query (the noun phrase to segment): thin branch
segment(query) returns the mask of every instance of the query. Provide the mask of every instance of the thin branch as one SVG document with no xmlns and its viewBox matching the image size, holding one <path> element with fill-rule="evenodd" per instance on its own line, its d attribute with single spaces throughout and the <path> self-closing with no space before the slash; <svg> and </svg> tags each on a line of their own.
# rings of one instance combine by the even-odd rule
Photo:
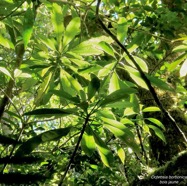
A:
<svg viewBox="0 0 187 186">
<path fill-rule="evenodd" d="M 1 18 L 0 21 L 1 21 L 7 18 L 13 14 L 15 12 L 22 6 L 25 1 L 26 0 L 23 1 L 11 12 L 7 15 Z"/>
<path fill-rule="evenodd" d="M 99 9 L 101 1 L 102 0 L 98 0 L 97 6 L 96 9 L 96 16 L 97 20 L 105 32 L 114 40 L 125 53 L 129 58 L 135 66 L 139 72 L 142 79 L 143 79 L 152 95 L 156 103 L 166 118 L 168 118 L 171 123 L 179 134 L 183 137 L 185 142 L 187 143 L 187 139 L 185 135 L 178 125 L 174 119 L 170 114 L 164 107 L 158 97 L 156 92 L 151 84 L 150 80 L 147 77 L 144 73 L 141 68 L 138 64 L 134 58 L 129 52 L 126 48 L 117 38 L 104 24 L 100 18 L 99 15 Z"/>
<path fill-rule="evenodd" d="M 74 158 L 76 154 L 78 149 L 84 133 L 87 125 L 89 121 L 91 115 L 89 114 L 88 114 L 85 119 L 85 122 L 84 123 L 79 137 L 77 143 L 73 152 L 70 159 L 65 171 L 65 172 L 62 178 L 61 178 L 59 183 L 58 186 L 62 186 L 64 180 L 68 172 L 70 167 L 74 160 Z"/>
<path fill-rule="evenodd" d="M 135 122 L 134 122 L 136 129 L 137 133 L 140 143 L 141 149 L 145 159 L 147 166 L 148 164 L 148 159 L 146 151 L 143 144 L 142 138 L 138 124 Z"/>
</svg>

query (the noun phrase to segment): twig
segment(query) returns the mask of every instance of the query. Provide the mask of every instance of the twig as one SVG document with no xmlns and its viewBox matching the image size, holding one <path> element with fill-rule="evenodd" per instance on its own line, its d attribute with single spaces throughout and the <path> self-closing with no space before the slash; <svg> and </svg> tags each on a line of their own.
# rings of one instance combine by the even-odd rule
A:
<svg viewBox="0 0 187 186">
<path fill-rule="evenodd" d="M 137 133 L 140 143 L 140 144 L 142 151 L 143 154 L 147 165 L 148 165 L 148 159 L 146 151 L 144 147 L 141 135 L 139 127 L 137 123 L 135 122 L 134 122 L 136 129 Z"/>
<path fill-rule="evenodd" d="M 1 18 L 0 21 L 1 21 L 12 15 L 12 14 L 20 8 L 25 1 L 25 0 L 19 4 L 14 10 L 7 15 Z"/>
<path fill-rule="evenodd" d="M 74 160 L 74 158 L 76 154 L 78 149 L 84 133 L 87 125 L 89 121 L 91 115 L 89 114 L 88 113 L 85 119 L 85 121 L 82 128 L 80 135 L 78 139 L 78 141 L 72 154 L 68 164 L 66 168 L 65 172 L 62 178 L 61 178 L 59 183 L 58 186 L 62 186 L 64 180 L 68 172 L 70 167 Z"/>
<path fill-rule="evenodd" d="M 104 24 L 100 18 L 99 15 L 99 8 L 101 1 L 102 0 L 98 0 L 97 6 L 96 9 L 96 16 L 97 20 L 105 32 L 114 40 L 125 53 L 129 58 L 135 66 L 139 72 L 142 79 L 143 79 L 152 95 L 156 103 L 166 118 L 168 118 L 171 123 L 179 134 L 183 137 L 186 143 L 187 143 L 187 139 L 185 135 L 178 125 L 174 119 L 164 107 L 160 101 L 158 97 L 156 92 L 151 84 L 150 80 L 147 77 L 144 73 L 141 68 L 138 64 L 134 58 L 129 52 L 126 48 L 117 38 Z"/>
</svg>

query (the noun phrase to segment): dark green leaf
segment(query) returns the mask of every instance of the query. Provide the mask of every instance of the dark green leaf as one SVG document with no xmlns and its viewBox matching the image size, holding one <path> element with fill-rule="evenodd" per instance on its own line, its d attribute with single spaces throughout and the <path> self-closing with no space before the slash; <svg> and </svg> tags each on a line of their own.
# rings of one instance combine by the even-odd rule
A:
<svg viewBox="0 0 187 186">
<path fill-rule="evenodd" d="M 39 117 L 47 117 L 58 116 L 63 117 L 71 114 L 75 114 L 77 110 L 78 109 L 66 109 L 50 108 L 52 109 L 48 108 L 44 108 L 42 109 L 38 109 L 28 112 L 24 113 L 24 115 L 33 115 Z"/>
<path fill-rule="evenodd" d="M 100 87 L 100 81 L 98 77 L 96 75 L 92 74 L 91 75 L 91 81 L 88 86 L 88 100 L 89 100 L 93 97 Z"/>
<path fill-rule="evenodd" d="M 29 154 L 41 144 L 50 141 L 58 140 L 62 137 L 67 135 L 70 131 L 71 127 L 66 127 L 68 128 L 63 128 L 51 130 L 45 132 L 38 135 L 34 137 L 33 137 L 25 142 L 21 145 L 20 146 L 17 150 L 15 154 L 15 156 L 24 156 L 25 154 Z"/>
<path fill-rule="evenodd" d="M 116 102 L 123 99 L 128 98 L 129 95 L 133 93 L 134 93 L 138 92 L 134 89 L 132 88 L 128 88 L 124 89 L 121 89 L 116 91 L 105 97 L 105 99 L 101 102 L 100 106 L 104 106 L 108 104 Z"/>
<path fill-rule="evenodd" d="M 0 144 L 6 145 L 15 144 L 17 143 L 17 141 L 11 138 L 0 134 Z"/>
</svg>

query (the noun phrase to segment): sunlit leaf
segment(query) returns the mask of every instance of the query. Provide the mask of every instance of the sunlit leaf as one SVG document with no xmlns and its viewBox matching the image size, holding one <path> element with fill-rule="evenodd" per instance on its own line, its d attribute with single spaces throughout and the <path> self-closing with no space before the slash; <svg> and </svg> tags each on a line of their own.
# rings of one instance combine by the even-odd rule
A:
<svg viewBox="0 0 187 186">
<path fill-rule="evenodd" d="M 157 107 L 151 106 L 153 107 L 147 107 L 142 110 L 144 112 L 154 112 L 159 111 L 161 110 Z"/>
<path fill-rule="evenodd" d="M 122 43 L 124 42 L 127 36 L 127 33 L 129 25 L 127 21 L 124 17 L 120 17 L 118 21 L 117 30 L 117 36 L 118 40 Z"/>
<path fill-rule="evenodd" d="M 65 33 L 64 31 L 63 45 L 64 47 L 70 43 L 74 38 L 74 37 L 80 33 L 80 18 L 78 17 L 76 17 L 72 19 L 66 28 Z"/>
<path fill-rule="evenodd" d="M 102 42 L 101 42 L 98 44 L 104 52 L 105 52 L 115 58 L 114 51 L 114 50 L 109 44 L 104 42 L 103 40 Z"/>
<path fill-rule="evenodd" d="M 110 167 L 113 161 L 113 157 L 112 153 L 107 146 L 99 136 L 95 133 L 93 133 L 94 138 L 98 152 L 100 156 L 103 163 L 108 167 Z"/>
<path fill-rule="evenodd" d="M 123 99 L 128 98 L 129 95 L 133 93 L 136 93 L 136 90 L 132 88 L 127 88 L 125 89 L 121 89 L 114 92 L 105 97 L 105 98 L 100 104 L 100 106 L 104 106 L 108 104 L 116 102 Z"/>
<path fill-rule="evenodd" d="M 148 120 L 155 124 L 164 130 L 165 130 L 165 126 L 157 119 L 153 118 L 146 118 L 146 120 Z"/>
<path fill-rule="evenodd" d="M 122 148 L 118 146 L 117 151 L 117 153 L 120 159 L 123 164 L 125 163 L 125 153 L 123 148 L 122 150 Z"/>
<path fill-rule="evenodd" d="M 187 58 L 183 63 L 180 69 L 180 77 L 183 77 L 187 75 Z"/>
<path fill-rule="evenodd" d="M 96 149 L 95 141 L 91 130 L 89 126 L 87 127 L 86 128 L 85 132 L 81 141 L 81 147 L 85 153 L 89 156 L 91 156 Z"/>
<path fill-rule="evenodd" d="M 181 55 L 176 59 L 176 60 L 171 63 L 167 65 L 168 70 L 171 72 L 176 69 L 176 67 L 186 59 L 186 53 L 185 53 Z"/>
<path fill-rule="evenodd" d="M 119 78 L 117 74 L 115 73 L 113 73 L 110 80 L 109 87 L 109 93 L 111 93 L 115 91 L 120 89 Z"/>
<path fill-rule="evenodd" d="M 0 71 L 12 79 L 13 79 L 9 71 L 4 67 L 0 67 Z"/>
<path fill-rule="evenodd" d="M 72 51 L 70 52 L 76 53 L 80 55 L 86 56 L 95 55 L 99 55 L 103 53 L 102 48 L 97 44 L 100 43 L 102 41 L 104 41 L 108 43 L 111 43 L 112 41 L 111 39 L 105 36 L 100 36 L 102 37 L 92 38 L 88 40 L 84 41 L 74 48 L 70 50 Z"/>
<path fill-rule="evenodd" d="M 11 49 L 9 48 L 14 49 L 15 48 L 13 43 L 8 39 L 4 37 L 0 34 L 0 45 L 4 46 L 5 47 Z"/>
<path fill-rule="evenodd" d="M 104 125 L 105 127 L 117 137 L 123 141 L 137 153 L 139 154 L 140 153 L 138 145 L 136 144 L 134 136 L 132 132 L 123 124 L 122 123 L 115 120 L 114 120 L 107 118 L 101 117 L 101 119 L 105 122 Z"/>
<path fill-rule="evenodd" d="M 61 6 L 56 3 L 53 3 L 51 18 L 53 25 L 54 29 L 57 39 L 58 43 L 60 43 L 62 38 L 62 36 L 64 29 L 64 25 L 63 23 L 64 17 Z"/>
<path fill-rule="evenodd" d="M 167 83 L 162 80 L 152 76 L 148 75 L 147 76 L 147 77 L 153 85 L 154 85 L 161 89 L 169 91 L 174 91 L 172 87 L 170 87 Z"/>
<path fill-rule="evenodd" d="M 49 86 L 49 84 L 52 78 L 52 74 L 50 71 L 49 73 L 44 79 L 44 80 L 40 86 L 39 91 L 38 89 L 38 93 L 35 99 L 35 103 L 37 106 L 40 102 L 42 98 L 46 92 Z M 50 70 L 48 69 L 43 69 L 45 70 Z M 45 72 L 47 73 L 48 71 Z"/>
<path fill-rule="evenodd" d="M 164 142 L 166 143 L 166 139 L 163 133 L 159 128 L 152 125 L 148 125 L 149 128 L 153 129 L 153 130 L 158 137 Z"/>
<path fill-rule="evenodd" d="M 180 52 L 187 51 L 187 45 L 180 45 L 176 47 L 173 49 L 173 52 Z"/>
<path fill-rule="evenodd" d="M 129 66 L 125 65 L 125 69 L 126 69 L 130 76 L 135 82 L 137 85 L 148 90 L 147 84 L 145 83 L 140 74 L 136 69 Z"/>
<path fill-rule="evenodd" d="M 30 40 L 33 30 L 34 20 L 34 16 L 33 12 L 29 7 L 25 13 L 23 28 L 23 37 L 24 47 L 26 48 Z"/>
</svg>

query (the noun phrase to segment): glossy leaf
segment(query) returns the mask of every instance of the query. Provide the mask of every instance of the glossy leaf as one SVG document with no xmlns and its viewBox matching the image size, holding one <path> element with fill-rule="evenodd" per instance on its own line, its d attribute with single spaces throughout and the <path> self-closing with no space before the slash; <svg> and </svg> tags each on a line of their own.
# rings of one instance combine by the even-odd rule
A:
<svg viewBox="0 0 187 186">
<path fill-rule="evenodd" d="M 38 105 L 40 104 L 40 100 L 41 101 L 49 86 L 50 82 L 52 78 L 52 74 L 50 71 L 49 73 L 40 86 L 39 90 L 38 91 L 37 97 L 35 99 L 35 104 Z M 49 69 L 44 69 L 47 70 Z"/>
<path fill-rule="evenodd" d="M 125 68 L 128 72 L 130 76 L 135 82 L 137 85 L 148 90 L 148 88 L 146 84 L 142 78 L 139 72 L 137 72 L 139 71 L 129 66 L 125 65 Z"/>
<path fill-rule="evenodd" d="M 23 37 L 24 47 L 26 48 L 30 40 L 33 30 L 34 20 L 34 16 L 33 11 L 29 8 L 28 8 L 25 14 L 23 28 Z"/>
<path fill-rule="evenodd" d="M 158 137 L 164 142 L 166 143 L 166 139 L 163 133 L 159 128 L 152 125 L 148 125 L 149 128 L 153 129 L 153 130 Z"/>
<path fill-rule="evenodd" d="M 80 33 L 80 18 L 78 17 L 76 17 L 72 19 L 66 28 L 66 29 L 64 33 L 63 44 L 64 47 L 70 43 L 75 37 L 77 35 Z"/>
<path fill-rule="evenodd" d="M 105 98 L 100 104 L 100 106 L 104 106 L 108 104 L 116 102 L 123 99 L 128 98 L 129 95 L 133 93 L 136 93 L 136 90 L 132 88 L 127 88 L 125 89 L 121 89 L 114 92 L 105 97 Z"/>
<path fill-rule="evenodd" d="M 180 77 L 183 77 L 187 75 L 187 58 L 183 63 L 180 69 Z"/>
<path fill-rule="evenodd" d="M 157 107 L 151 106 L 153 107 L 147 107 L 142 110 L 142 112 L 154 112 L 159 111 L 161 110 Z"/>
<path fill-rule="evenodd" d="M 0 67 L 0 72 L 1 72 L 6 75 L 12 79 L 13 79 L 9 71 L 4 67 Z"/>
<path fill-rule="evenodd" d="M 45 132 L 33 137 L 25 142 L 21 143 L 23 144 L 19 146 L 19 147 L 15 153 L 15 156 L 23 156 L 27 154 L 29 154 L 41 144 L 47 142 L 51 141 L 58 140 L 62 137 L 67 135 L 70 131 L 71 127 L 65 127 L 67 128 L 63 128 L 51 130 Z"/>
<path fill-rule="evenodd" d="M 89 156 L 91 156 L 96 149 L 96 147 L 94 138 L 91 128 L 90 130 L 90 126 L 86 127 L 86 128 L 85 132 L 81 141 L 81 147 L 85 153 Z"/>
<path fill-rule="evenodd" d="M 1 45 L 5 47 L 10 49 L 14 49 L 15 48 L 13 43 L 8 39 L 4 37 L 0 34 L 0 42 L 1 40 L 0 45 Z"/>
<path fill-rule="evenodd" d="M 105 52 L 115 58 L 114 51 L 114 49 L 107 43 L 103 41 L 98 44 L 104 52 Z"/>
<path fill-rule="evenodd" d="M 138 154 L 140 153 L 139 147 L 138 146 L 135 141 L 135 138 L 132 132 L 123 124 L 122 123 L 115 120 L 110 119 L 106 118 L 102 118 L 104 117 L 100 118 L 105 122 L 104 125 L 105 127 L 117 137 L 123 141 L 130 147 Z"/>
<path fill-rule="evenodd" d="M 110 78 L 109 89 L 109 93 L 111 93 L 115 91 L 120 89 L 119 77 L 118 76 L 116 73 L 113 73 L 111 79 Z"/>
<path fill-rule="evenodd" d="M 80 103 L 80 100 L 78 96 L 73 96 L 69 94 L 63 90 L 51 90 L 53 91 L 49 91 L 56 95 L 60 97 L 60 98 L 64 98 L 68 100 L 77 104 L 78 103 Z"/>
<path fill-rule="evenodd" d="M 146 118 L 146 120 L 148 120 L 155 124 L 164 130 L 165 130 L 165 126 L 157 119 L 153 118 Z"/>
<path fill-rule="evenodd" d="M 122 163 L 125 164 L 125 153 L 123 148 L 122 150 L 122 148 L 118 146 L 117 151 L 117 153 Z"/>
<path fill-rule="evenodd" d="M 161 89 L 169 91 L 174 91 L 167 83 L 162 80 L 152 76 L 147 75 L 147 77 L 153 85 L 154 85 Z"/>
<path fill-rule="evenodd" d="M 56 35 L 58 43 L 60 43 L 62 38 L 62 35 L 64 31 L 64 25 L 63 23 L 64 17 L 61 6 L 56 3 L 53 3 L 51 18 L 53 24 L 54 30 L 54 31 Z"/>
<path fill-rule="evenodd" d="M 98 152 L 100 156 L 103 163 L 108 167 L 110 167 L 111 166 L 113 161 L 114 161 L 112 153 L 107 146 L 99 136 L 95 133 L 93 133 L 94 138 Z"/>
<path fill-rule="evenodd" d="M 99 55 L 103 53 L 102 48 L 97 44 L 100 43 L 102 41 L 104 41 L 108 43 L 110 43 L 113 41 L 108 37 L 104 36 L 100 36 L 102 37 L 92 38 L 90 39 L 81 43 L 71 50 L 71 52 L 84 56 L 97 55 Z"/>
</svg>

